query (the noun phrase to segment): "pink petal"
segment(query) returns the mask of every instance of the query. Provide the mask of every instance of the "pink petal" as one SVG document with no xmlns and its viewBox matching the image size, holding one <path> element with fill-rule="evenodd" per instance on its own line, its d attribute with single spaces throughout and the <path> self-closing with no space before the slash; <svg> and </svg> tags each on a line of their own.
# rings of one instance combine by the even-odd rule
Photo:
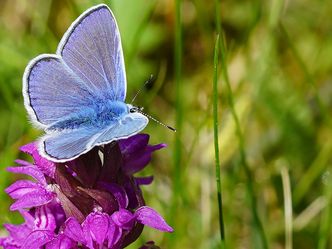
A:
<svg viewBox="0 0 332 249">
<path fill-rule="evenodd" d="M 143 206 L 136 210 L 135 214 L 137 221 L 143 224 L 159 230 L 162 231 L 169 232 L 173 232 L 173 228 L 168 225 L 165 221 L 160 214 L 153 209 L 147 206 Z"/>
<path fill-rule="evenodd" d="M 37 152 L 37 147 L 36 142 L 32 142 L 32 143 L 27 144 L 20 147 L 20 150 L 25 153 L 32 155 L 36 150 Z"/>
<path fill-rule="evenodd" d="M 59 234 L 58 236 L 48 243 L 46 245 L 46 249 L 74 249 L 77 244 L 77 243 L 63 234 Z"/>
<path fill-rule="evenodd" d="M 19 180 L 17 181 L 5 189 L 5 192 L 11 197 L 14 199 L 18 199 L 25 195 L 26 194 L 36 190 L 37 190 L 38 192 L 41 187 L 36 183 L 32 182 L 28 180 Z"/>
<path fill-rule="evenodd" d="M 31 166 L 32 164 L 31 163 L 20 159 L 16 159 L 15 162 L 16 163 L 21 165 L 19 166 Z"/>
<path fill-rule="evenodd" d="M 56 227 L 56 221 L 54 215 L 52 214 L 50 209 L 45 205 L 36 208 L 35 215 L 35 227 L 41 230 L 44 230 L 55 231 Z"/>
<path fill-rule="evenodd" d="M 23 146 L 19 149 L 24 152 L 31 155 L 34 158 L 35 164 L 39 170 L 41 170 L 43 173 L 52 178 L 54 178 L 55 170 L 56 168 L 55 163 L 52 162 L 44 158 L 40 155 L 38 151 L 37 142 L 33 142 Z"/>
<path fill-rule="evenodd" d="M 37 180 L 40 183 L 44 185 L 47 185 L 47 183 L 43 173 L 38 169 L 32 165 L 31 166 L 13 167 L 9 167 L 8 166 L 7 171 L 20 174 L 25 174 L 30 176 Z"/>
<path fill-rule="evenodd" d="M 70 238 L 83 244 L 87 243 L 86 242 L 82 228 L 78 221 L 75 218 L 71 217 L 67 219 L 65 223 L 64 234 Z"/>
<path fill-rule="evenodd" d="M 120 210 L 113 213 L 111 217 L 115 224 L 120 227 L 124 229 L 129 230 L 133 227 L 135 219 L 135 216 L 129 211 L 125 209 L 120 209 Z"/>
<path fill-rule="evenodd" d="M 26 238 L 26 239 L 24 244 L 22 245 L 21 249 L 31 249 L 35 248 L 35 249 L 39 248 L 44 245 L 50 241 L 54 238 L 54 236 L 53 232 L 45 230 L 37 230 L 33 232 Z"/>
<path fill-rule="evenodd" d="M 108 239 L 108 247 L 111 248 L 119 241 L 122 235 L 122 229 L 120 229 L 112 220 L 110 216 L 109 219 L 110 224 L 107 237 Z"/>
<path fill-rule="evenodd" d="M 24 195 L 13 204 L 10 207 L 10 211 L 17 210 L 24 208 L 30 208 L 43 205 L 49 203 L 55 196 L 55 194 L 48 192 L 44 189 L 40 187 L 39 191 L 35 190 L 31 192 Z"/>
<path fill-rule="evenodd" d="M 9 233 L 11 238 L 17 243 L 21 244 L 24 243 L 24 242 L 26 238 L 31 232 L 33 228 L 34 227 L 29 227 L 28 225 L 24 224 L 19 225 L 7 224 L 2 225 L 4 226 Z"/>
<path fill-rule="evenodd" d="M 119 208 L 125 208 L 128 206 L 129 200 L 124 188 L 123 187 L 119 185 L 114 183 L 100 182 L 99 181 L 98 185 L 112 194 L 115 198 L 118 203 Z"/>
<path fill-rule="evenodd" d="M 122 155 L 123 154 L 127 154 L 129 155 L 138 151 L 141 150 L 147 146 L 149 139 L 149 135 L 147 134 L 137 134 L 126 139 L 120 140 L 119 143 Z"/>
<path fill-rule="evenodd" d="M 109 217 L 107 214 L 96 212 L 89 214 L 86 219 L 83 223 L 82 225 L 84 233 L 90 235 L 92 239 L 98 243 L 99 245 L 103 244 L 108 234 L 109 224 Z"/>
<path fill-rule="evenodd" d="M 138 185 L 147 185 L 151 184 L 154 178 L 152 177 L 154 176 L 149 176 L 147 177 L 135 177 L 135 180 Z"/>
</svg>

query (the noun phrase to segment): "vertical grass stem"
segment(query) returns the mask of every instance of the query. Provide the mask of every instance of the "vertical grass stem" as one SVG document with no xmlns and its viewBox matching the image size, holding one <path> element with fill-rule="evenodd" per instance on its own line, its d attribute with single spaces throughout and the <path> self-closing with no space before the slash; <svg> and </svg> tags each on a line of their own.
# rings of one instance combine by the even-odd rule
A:
<svg viewBox="0 0 332 249">
<path fill-rule="evenodd" d="M 220 42 L 219 41 L 220 37 L 218 33 L 216 40 L 214 51 L 214 62 L 213 85 L 213 117 L 214 137 L 215 159 L 215 174 L 217 186 L 218 209 L 219 215 L 219 221 L 221 241 L 221 248 L 225 248 L 225 238 L 224 225 L 223 212 L 222 197 L 221 184 L 220 161 L 219 155 L 218 130 L 218 73 L 219 51 L 219 46 Z"/>
<path fill-rule="evenodd" d="M 182 83 L 181 79 L 182 65 L 182 33 L 181 10 L 181 0 L 175 0 L 175 41 L 174 53 L 175 91 L 175 95 L 176 117 L 175 126 L 177 131 L 175 134 L 174 157 L 173 166 L 173 189 L 172 204 L 170 214 L 170 220 L 172 225 L 176 225 L 175 224 L 176 211 L 183 192 L 183 187 L 181 183 L 181 171 L 182 149 L 181 140 L 182 134 L 183 112 L 183 107 L 182 103 L 183 99 Z M 171 239 L 170 243 L 170 247 L 174 246 L 173 245 L 174 241 Z"/>
<path fill-rule="evenodd" d="M 281 170 L 282 183 L 283 187 L 284 201 L 284 210 L 285 216 L 284 214 L 285 222 L 285 249 L 292 249 L 293 247 L 293 239 L 292 235 L 293 231 L 293 220 L 292 203 L 291 188 L 289 174 L 288 169 L 284 166 Z"/>
</svg>

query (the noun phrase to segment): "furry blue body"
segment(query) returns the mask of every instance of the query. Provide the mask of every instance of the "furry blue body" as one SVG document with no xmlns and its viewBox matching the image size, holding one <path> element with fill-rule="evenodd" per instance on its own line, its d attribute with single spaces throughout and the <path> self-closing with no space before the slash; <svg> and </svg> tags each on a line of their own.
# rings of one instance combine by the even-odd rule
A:
<svg viewBox="0 0 332 249">
<path fill-rule="evenodd" d="M 109 101 L 105 103 L 103 102 L 99 102 L 95 103 L 90 107 L 86 107 L 82 108 L 80 112 L 67 116 L 64 120 L 60 120 L 50 126 L 47 130 L 51 131 L 53 130 L 76 129 L 84 126 L 86 127 L 103 128 L 121 119 L 123 115 L 128 114 L 129 110 L 128 106 L 124 102 L 116 101 Z"/>
</svg>

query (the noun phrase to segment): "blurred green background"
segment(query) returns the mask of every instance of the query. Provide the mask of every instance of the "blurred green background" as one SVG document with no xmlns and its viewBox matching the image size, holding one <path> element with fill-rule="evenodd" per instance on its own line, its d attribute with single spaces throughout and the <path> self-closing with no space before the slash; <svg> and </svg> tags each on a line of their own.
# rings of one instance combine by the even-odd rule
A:
<svg viewBox="0 0 332 249">
<path fill-rule="evenodd" d="M 284 0 L 227 0 L 221 1 L 220 16 L 227 53 L 225 68 L 229 77 L 230 90 L 221 74 L 218 78 L 219 134 L 225 239 L 227 248 L 332 248 L 331 232 L 332 212 L 331 204 L 332 188 L 332 121 L 331 117 L 332 97 L 332 2 L 328 0 Z M 212 103 L 213 57 L 216 35 L 216 1 L 196 0 L 183 0 L 181 8 L 182 40 L 175 39 L 176 23 L 176 2 L 168 0 L 113 0 L 104 2 L 110 6 L 116 16 L 122 38 L 128 81 L 127 100 L 131 99 L 151 73 L 157 76 L 157 80 L 140 95 L 135 104 L 145 107 L 145 111 L 168 125 L 176 125 L 180 132 L 174 133 L 151 121 L 145 132 L 150 134 L 152 143 L 166 142 L 169 147 L 154 154 L 152 163 L 142 175 L 152 174 L 156 177 L 152 185 L 144 188 L 147 204 L 158 210 L 175 229 L 174 234 L 165 234 L 146 227 L 140 240 L 128 248 L 136 248 L 148 240 L 153 240 L 163 248 L 220 248 L 220 242 L 214 156 Z M 5 167 L 13 165 L 16 158 L 26 158 L 17 148 L 39 137 L 41 132 L 34 129 L 28 121 L 21 93 L 23 72 L 29 60 L 42 53 L 54 53 L 63 33 L 82 11 L 104 1 L 90 0 L 0 0 L 0 199 L 0 223 L 13 222 L 18 224 L 22 220 L 16 213 L 9 213 L 8 208 L 12 202 L 3 191 L 18 177 L 5 171 Z M 181 56 L 174 56 L 175 46 L 182 47 Z M 175 76 L 180 69 L 179 84 L 177 88 Z M 237 125 L 234 121 L 234 113 L 239 121 Z M 219 72 L 226 73 L 221 68 L 219 63 Z"/>
</svg>

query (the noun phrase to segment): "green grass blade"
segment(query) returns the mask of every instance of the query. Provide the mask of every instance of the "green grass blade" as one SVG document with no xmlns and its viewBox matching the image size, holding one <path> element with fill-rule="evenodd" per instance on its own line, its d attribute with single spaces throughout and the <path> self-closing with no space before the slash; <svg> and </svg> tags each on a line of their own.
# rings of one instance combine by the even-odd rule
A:
<svg viewBox="0 0 332 249">
<path fill-rule="evenodd" d="M 181 140 L 182 134 L 183 112 L 183 107 L 182 103 L 183 99 L 183 95 L 181 75 L 182 69 L 182 33 L 181 10 L 181 0 L 175 0 L 175 40 L 174 55 L 175 89 L 175 98 L 176 115 L 175 128 L 176 128 L 174 149 L 173 172 L 172 171 L 173 180 L 172 203 L 170 211 L 170 223 L 177 225 L 175 219 L 177 211 L 183 190 L 183 186 L 185 186 L 181 184 L 181 175 L 182 147 Z M 175 242 L 173 236 L 169 243 L 171 248 Z"/>
<path fill-rule="evenodd" d="M 293 235 L 292 237 L 293 231 L 293 212 L 292 205 L 291 186 L 290 179 L 288 169 L 284 166 L 281 170 L 282 184 L 283 188 L 284 202 L 284 209 L 285 229 L 285 248 L 288 249 L 292 249 L 293 247 Z"/>
<path fill-rule="evenodd" d="M 182 67 L 182 38 L 181 15 L 181 11 L 180 13 L 181 5 L 181 0 L 175 0 L 176 6 L 175 42 L 174 58 L 175 72 L 176 96 L 176 126 L 177 132 L 175 135 L 175 144 L 174 167 L 175 178 L 174 186 L 176 190 L 180 190 L 180 177 L 181 173 L 180 169 L 181 155 L 182 150 L 181 145 L 182 125 L 183 121 L 183 117 L 182 96 L 183 98 L 182 87 L 181 75 Z"/>
<path fill-rule="evenodd" d="M 219 217 L 219 221 L 221 241 L 222 248 L 226 248 L 225 243 L 224 221 L 223 214 L 222 195 L 221 186 L 221 180 L 220 165 L 218 135 L 219 131 L 218 130 L 218 73 L 219 51 L 219 46 L 220 42 L 219 41 L 220 37 L 218 33 L 216 40 L 214 52 L 214 63 L 213 86 L 213 117 L 214 137 L 215 159 L 215 174 L 217 186 L 218 209 Z"/>
</svg>

